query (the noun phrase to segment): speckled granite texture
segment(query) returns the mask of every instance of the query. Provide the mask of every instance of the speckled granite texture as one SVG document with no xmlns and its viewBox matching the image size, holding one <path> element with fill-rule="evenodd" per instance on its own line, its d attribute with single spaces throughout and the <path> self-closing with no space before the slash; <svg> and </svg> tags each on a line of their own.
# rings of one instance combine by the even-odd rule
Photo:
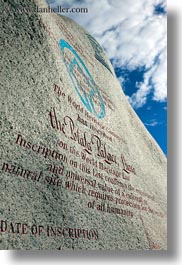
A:
<svg viewBox="0 0 182 265">
<path fill-rule="evenodd" d="M 0 32 L 1 38 L 0 56 L 1 60 L 0 83 L 0 192 L 0 249 L 32 249 L 36 250 L 47 249 L 90 249 L 97 250 L 104 249 L 143 250 L 167 250 L 167 185 L 166 158 L 154 140 L 145 128 L 129 104 L 122 90 L 112 67 L 103 50 L 92 36 L 72 20 L 54 13 L 29 12 L 25 11 L 19 12 L 17 8 L 45 8 L 46 4 L 42 0 L 32 1 L 19 0 L 9 1 L 1 0 L 1 10 Z"/>
</svg>

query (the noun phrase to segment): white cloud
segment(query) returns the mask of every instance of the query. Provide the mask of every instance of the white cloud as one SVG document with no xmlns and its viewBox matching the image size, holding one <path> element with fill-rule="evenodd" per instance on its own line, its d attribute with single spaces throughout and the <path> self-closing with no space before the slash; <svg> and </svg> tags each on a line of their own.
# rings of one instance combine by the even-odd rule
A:
<svg viewBox="0 0 182 265">
<path fill-rule="evenodd" d="M 149 83 L 150 78 L 151 74 L 151 71 L 147 71 L 149 72 L 146 72 L 144 78 L 144 82 L 140 83 L 137 84 L 138 89 L 136 93 L 134 93 L 130 98 L 129 96 L 129 101 L 132 105 L 135 108 L 139 108 L 146 104 L 147 100 L 147 95 L 150 93 L 151 89 L 151 85 Z"/>
<path fill-rule="evenodd" d="M 119 1 L 111 0 L 85 0 L 81 1 L 71 0 L 55 0 L 54 5 L 77 7 L 86 7 L 89 9 L 89 13 L 85 14 L 69 14 L 72 18 L 87 29 L 90 33 L 94 35 L 99 42 L 105 49 L 109 58 L 113 60 L 114 67 L 127 67 L 128 70 L 134 70 L 141 66 L 145 66 L 146 70 L 143 83 L 136 84 L 138 89 L 129 99 L 130 103 L 136 108 L 143 106 L 147 101 L 147 97 L 149 93 L 153 92 L 153 100 L 161 102 L 166 100 L 167 94 L 166 68 L 167 66 L 166 44 L 167 20 L 165 15 L 154 15 L 154 6 L 159 4 L 166 9 L 166 0 L 117 0 Z M 121 76 L 121 85 L 123 81 Z"/>
<path fill-rule="evenodd" d="M 166 76 L 167 62 L 167 53 L 165 49 L 160 55 L 159 58 L 160 62 L 158 63 L 154 72 L 152 76 L 152 80 L 154 84 L 154 97 L 153 95 L 154 100 L 159 101 L 164 101 L 167 95 L 167 80 Z"/>
<path fill-rule="evenodd" d="M 153 127 L 158 125 L 162 123 L 160 123 L 156 120 L 154 119 L 153 118 L 150 122 L 146 123 L 143 123 L 147 126 Z"/>
<path fill-rule="evenodd" d="M 124 83 L 125 79 L 121 76 L 119 77 L 118 78 L 118 79 L 121 85 Z"/>
</svg>

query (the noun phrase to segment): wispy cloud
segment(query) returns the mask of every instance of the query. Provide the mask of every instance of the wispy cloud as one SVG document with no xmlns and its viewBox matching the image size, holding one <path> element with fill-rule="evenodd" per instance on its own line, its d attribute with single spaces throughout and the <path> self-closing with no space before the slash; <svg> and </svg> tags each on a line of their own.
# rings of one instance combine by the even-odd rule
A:
<svg viewBox="0 0 182 265">
<path fill-rule="evenodd" d="M 145 126 L 153 127 L 156 126 L 161 125 L 164 123 L 155 119 L 152 119 L 147 122 L 144 122 Z"/>
<path fill-rule="evenodd" d="M 136 108 L 139 108 L 146 104 L 148 99 L 148 95 L 152 93 L 152 99 L 155 101 L 162 102 L 166 100 L 167 96 L 167 90 L 166 71 L 167 65 L 166 42 L 167 21 L 165 12 L 166 10 L 166 1 L 162 0 L 126 0 L 117 1 L 113 0 L 98 0 L 100 1 L 84 0 L 80 1 L 74 0 L 51 0 L 51 5 L 61 5 L 67 7 L 73 6 L 80 7 L 88 7 L 89 13 L 85 14 L 69 14 L 69 16 L 82 25 L 94 36 L 105 49 L 110 59 L 112 59 L 114 67 L 124 67 L 128 69 L 128 71 L 132 71 L 140 67 L 144 67 L 145 69 L 143 82 L 137 83 L 137 90 L 129 99 L 130 103 Z M 123 77 L 120 76 L 121 86 L 123 82 Z"/>
<path fill-rule="evenodd" d="M 160 123 L 162 122 L 159 122 L 155 119 L 153 119 L 148 122 L 143 123 L 147 126 L 152 127 L 162 124 Z"/>
<path fill-rule="evenodd" d="M 125 80 L 123 76 L 119 76 L 118 79 L 121 85 L 123 84 Z"/>
</svg>

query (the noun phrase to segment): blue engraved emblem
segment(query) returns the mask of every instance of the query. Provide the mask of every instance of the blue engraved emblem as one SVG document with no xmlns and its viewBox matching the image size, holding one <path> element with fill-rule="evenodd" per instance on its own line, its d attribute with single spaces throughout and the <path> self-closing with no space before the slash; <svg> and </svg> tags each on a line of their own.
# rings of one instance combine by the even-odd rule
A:
<svg viewBox="0 0 182 265">
<path fill-rule="evenodd" d="M 95 115 L 98 118 L 103 118 L 105 115 L 105 107 L 104 102 L 96 84 L 95 83 L 90 73 L 81 58 L 69 43 L 62 39 L 60 39 L 59 44 L 63 58 L 64 62 L 75 89 L 83 104 L 84 104 L 88 111 Z"/>
</svg>

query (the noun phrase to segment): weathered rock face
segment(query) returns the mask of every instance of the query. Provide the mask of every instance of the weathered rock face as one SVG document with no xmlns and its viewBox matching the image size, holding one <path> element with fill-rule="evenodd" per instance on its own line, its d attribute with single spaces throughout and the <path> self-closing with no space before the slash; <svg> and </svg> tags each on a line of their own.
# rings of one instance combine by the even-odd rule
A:
<svg viewBox="0 0 182 265">
<path fill-rule="evenodd" d="M 14 8 L 23 7 L 35 8 L 35 3 L 39 8 L 47 6 L 41 1 L 31 1 L 16 0 L 2 2 L 2 8 L 9 8 L 9 12 L 4 11 L 1 17 L 1 35 L 2 39 L 0 52 L 1 60 L 1 95 L 0 99 L 1 109 L 0 125 L 1 123 L 0 190 L 0 249 L 139 249 L 167 249 L 167 197 L 166 159 L 158 146 L 142 124 L 129 104 L 115 76 L 114 71 L 103 50 L 93 37 L 88 34 L 84 29 L 68 18 L 51 13 L 40 13 L 24 12 L 20 14 Z"/>
</svg>

